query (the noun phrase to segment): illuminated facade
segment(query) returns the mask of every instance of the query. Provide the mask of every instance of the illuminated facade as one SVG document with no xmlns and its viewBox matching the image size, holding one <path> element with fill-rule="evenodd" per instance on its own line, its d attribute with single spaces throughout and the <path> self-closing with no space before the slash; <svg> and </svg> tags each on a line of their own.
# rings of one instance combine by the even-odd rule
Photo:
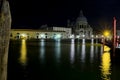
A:
<svg viewBox="0 0 120 80">
<path fill-rule="evenodd" d="M 69 38 L 71 36 L 72 32 L 72 28 L 60 27 L 51 27 L 46 29 L 49 29 L 47 30 L 57 31 L 61 31 L 65 32 L 64 37 Z"/>
<path fill-rule="evenodd" d="M 93 34 L 93 30 L 90 26 L 87 21 L 87 18 L 84 16 L 82 11 L 80 11 L 80 14 L 78 18 L 77 18 L 75 23 L 70 23 L 70 21 L 68 21 L 68 27 L 72 27 L 73 29 L 73 33 L 74 33 L 77 38 L 77 36 L 81 37 L 90 38 Z"/>
<path fill-rule="evenodd" d="M 12 29 L 11 31 L 10 38 L 13 39 L 20 39 L 24 38 L 29 39 L 56 39 L 61 38 L 62 39 L 67 38 L 65 31 L 59 31 L 45 30 L 40 30 L 26 29 Z"/>
</svg>

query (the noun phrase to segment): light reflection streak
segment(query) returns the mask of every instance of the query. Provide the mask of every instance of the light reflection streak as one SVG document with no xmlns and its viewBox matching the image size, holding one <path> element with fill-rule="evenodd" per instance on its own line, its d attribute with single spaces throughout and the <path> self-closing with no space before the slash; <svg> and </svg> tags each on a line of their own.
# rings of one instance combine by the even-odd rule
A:
<svg viewBox="0 0 120 80">
<path fill-rule="evenodd" d="M 85 39 L 83 39 L 82 42 L 82 47 L 81 54 L 81 58 L 82 62 L 86 62 L 84 61 L 85 59 L 85 52 L 86 54 L 85 49 L 86 49 L 85 46 Z"/>
<path fill-rule="evenodd" d="M 94 39 L 91 39 L 91 44 L 94 44 Z"/>
<path fill-rule="evenodd" d="M 45 53 L 45 43 L 44 39 L 41 39 L 40 46 L 40 55 L 41 63 L 44 63 Z"/>
<path fill-rule="evenodd" d="M 71 43 L 74 43 L 74 39 L 71 39 Z"/>
<path fill-rule="evenodd" d="M 26 65 L 27 61 L 27 51 L 26 44 L 26 40 L 24 39 L 22 39 L 21 50 L 20 54 L 21 52 L 21 54 L 19 59 L 21 64 L 24 65 Z"/>
<path fill-rule="evenodd" d="M 98 58 L 98 45 L 95 45 L 95 58 Z"/>
<path fill-rule="evenodd" d="M 89 61 L 93 61 L 94 53 L 94 46 L 95 45 L 91 44 L 90 53 L 90 58 L 91 60 Z"/>
<path fill-rule="evenodd" d="M 102 74 L 101 78 L 103 79 L 101 80 L 112 80 L 110 79 L 111 71 L 110 73 L 111 67 L 110 69 L 111 64 L 110 53 L 106 50 L 109 50 L 109 47 L 105 46 L 104 47 L 105 52 L 103 53 L 101 58 L 102 58 L 101 66 L 100 66 Z"/>
<path fill-rule="evenodd" d="M 74 40 L 71 41 L 71 46 L 70 51 L 71 49 L 70 54 L 70 61 L 72 65 L 74 63 L 75 51 L 75 47 Z"/>
<path fill-rule="evenodd" d="M 61 49 L 61 42 L 60 41 L 56 41 L 55 44 L 55 53 L 56 57 L 55 55 L 57 63 L 60 63 L 60 59 Z"/>
<path fill-rule="evenodd" d="M 82 39 L 82 44 L 85 44 L 85 39 Z"/>
</svg>

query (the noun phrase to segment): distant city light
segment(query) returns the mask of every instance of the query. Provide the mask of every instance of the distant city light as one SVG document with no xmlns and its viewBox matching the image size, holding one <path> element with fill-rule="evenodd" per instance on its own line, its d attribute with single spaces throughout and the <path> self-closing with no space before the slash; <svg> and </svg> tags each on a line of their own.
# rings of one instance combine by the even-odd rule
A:
<svg viewBox="0 0 120 80">
<path fill-rule="evenodd" d="M 61 34 L 57 34 L 56 36 L 57 38 L 61 38 Z"/>
<path fill-rule="evenodd" d="M 104 36 L 105 35 L 101 35 L 102 39 Z"/>
<path fill-rule="evenodd" d="M 24 33 L 20 35 L 22 39 L 28 38 L 26 37 L 28 36 Z"/>
<path fill-rule="evenodd" d="M 80 38 L 79 34 L 78 36 L 77 34 L 76 38 Z"/>
<path fill-rule="evenodd" d="M 74 38 L 74 34 L 73 33 L 70 37 L 70 38 Z"/>
<path fill-rule="evenodd" d="M 94 37 L 94 35 L 91 35 L 91 37 Z"/>
<path fill-rule="evenodd" d="M 105 32 L 103 33 L 105 37 L 108 37 L 110 34 L 110 32 L 106 30 L 107 31 L 103 31 Z"/>
<path fill-rule="evenodd" d="M 56 34 L 54 37 L 54 39 L 60 39 L 61 38 L 61 34 Z"/>
<path fill-rule="evenodd" d="M 45 34 L 41 34 L 40 36 L 41 38 L 45 38 Z"/>
<path fill-rule="evenodd" d="M 85 37 L 85 35 L 82 36 Z"/>
</svg>

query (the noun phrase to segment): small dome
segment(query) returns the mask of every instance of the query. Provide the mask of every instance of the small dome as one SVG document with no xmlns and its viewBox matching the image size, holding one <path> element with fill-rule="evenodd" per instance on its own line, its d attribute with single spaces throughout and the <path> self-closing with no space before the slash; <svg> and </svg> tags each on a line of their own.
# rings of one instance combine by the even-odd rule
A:
<svg viewBox="0 0 120 80">
<path fill-rule="evenodd" d="M 81 12 L 80 10 L 80 14 L 76 21 L 76 24 L 79 25 L 87 25 L 88 24 L 87 19 L 83 14 L 82 10 Z"/>
</svg>

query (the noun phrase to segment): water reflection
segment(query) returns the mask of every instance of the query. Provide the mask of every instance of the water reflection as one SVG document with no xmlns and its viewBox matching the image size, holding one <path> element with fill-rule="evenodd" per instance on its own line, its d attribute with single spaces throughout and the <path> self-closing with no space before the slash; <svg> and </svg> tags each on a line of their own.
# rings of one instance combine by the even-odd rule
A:
<svg viewBox="0 0 120 80">
<path fill-rule="evenodd" d="M 97 55 L 98 51 L 98 45 L 96 45 L 95 48 L 95 52 Z"/>
<path fill-rule="evenodd" d="M 94 44 L 94 39 L 91 39 L 91 44 Z"/>
<path fill-rule="evenodd" d="M 111 67 L 110 69 L 111 64 L 110 53 L 107 51 L 111 49 L 110 48 L 106 46 L 104 46 L 104 53 L 103 53 L 101 58 L 102 58 L 101 66 L 100 69 L 101 67 L 102 77 L 100 77 L 104 80 L 110 80 L 110 79 L 111 71 L 110 73 Z"/>
<path fill-rule="evenodd" d="M 45 43 L 44 39 L 41 39 L 40 44 L 40 57 L 41 61 L 40 59 L 41 63 L 44 63 L 45 53 Z"/>
<path fill-rule="evenodd" d="M 56 56 L 55 57 L 58 64 L 60 61 L 61 48 L 61 44 L 60 40 L 58 41 L 56 41 L 55 44 L 55 54 Z"/>
<path fill-rule="evenodd" d="M 75 48 L 74 39 L 72 39 L 71 42 L 71 46 L 70 51 L 71 49 L 70 54 L 70 61 L 72 65 L 74 62 L 75 52 Z"/>
<path fill-rule="evenodd" d="M 92 42 L 90 50 L 90 57 L 91 61 L 90 59 L 91 63 L 93 61 L 94 53 L 94 46 Z"/>
<path fill-rule="evenodd" d="M 99 44 L 95 45 L 95 58 L 98 58 L 98 53 L 99 53 L 98 49 L 98 45 Z"/>
<path fill-rule="evenodd" d="M 85 62 L 85 52 L 86 54 L 85 49 L 86 49 L 85 46 L 85 39 L 82 40 L 82 44 L 81 57 L 81 61 L 84 62 Z"/>
<path fill-rule="evenodd" d="M 26 65 L 27 61 L 27 53 L 26 44 L 26 40 L 24 39 L 22 39 L 21 48 L 21 53 L 20 51 L 21 54 L 19 60 L 22 65 Z"/>
</svg>

